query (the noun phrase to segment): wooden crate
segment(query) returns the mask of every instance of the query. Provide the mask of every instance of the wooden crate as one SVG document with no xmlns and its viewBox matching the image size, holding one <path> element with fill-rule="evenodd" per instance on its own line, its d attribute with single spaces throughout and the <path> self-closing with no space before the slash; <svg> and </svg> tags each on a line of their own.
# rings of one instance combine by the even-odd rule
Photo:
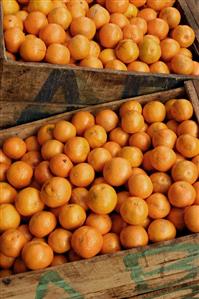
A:
<svg viewBox="0 0 199 299">
<path fill-rule="evenodd" d="M 4 116 L 0 118 L 0 128 L 16 125 L 44 117 L 52 114 L 66 111 L 69 105 L 75 106 L 79 105 L 83 106 L 101 103 L 123 98 L 135 96 L 178 87 L 182 86 L 184 81 L 192 77 L 177 75 L 152 74 L 128 72 L 121 71 L 101 70 L 86 68 L 53 65 L 45 63 L 34 63 L 14 62 L 6 59 L 3 37 L 2 24 L 2 11 L 0 7 L 0 57 L 1 61 L 0 68 L 1 87 L 0 94 L 0 113 Z M 191 6 L 187 4 L 188 0 L 176 0 L 176 6 L 180 11 L 182 15 L 182 22 L 191 26 L 197 35 L 192 50 L 197 60 L 199 56 L 199 27 L 196 21 L 198 15 L 199 19 L 199 13 L 195 9 L 195 14 L 190 10 Z"/>
<path fill-rule="evenodd" d="M 97 298 L 105 299 L 114 298 L 167 299 L 188 298 L 186 299 L 198 298 L 199 290 L 199 233 L 177 238 L 174 240 L 129 250 L 121 251 L 115 254 L 98 256 L 91 259 L 74 262 L 55 267 L 48 268 L 41 271 L 34 271 L 16 275 L 0 279 L 0 298 L 5 299 L 60 299 L 73 298 L 78 299 Z M 140 102 L 145 103 L 155 99 L 164 102 L 172 98 L 179 98 L 186 97 L 192 102 L 197 120 L 199 123 L 199 82 L 191 82 L 185 83 L 185 87 L 134 98 Z M 1 142 L 9 136 L 19 136 L 24 138 L 35 133 L 40 126 L 47 122 L 54 122 L 61 119 L 69 120 L 74 112 L 69 112 L 31 123 L 0 131 L 0 138 Z M 120 105 L 126 100 L 123 100 L 86 108 L 86 110 L 95 113 L 101 109 L 110 108 L 117 110 Z"/>
</svg>

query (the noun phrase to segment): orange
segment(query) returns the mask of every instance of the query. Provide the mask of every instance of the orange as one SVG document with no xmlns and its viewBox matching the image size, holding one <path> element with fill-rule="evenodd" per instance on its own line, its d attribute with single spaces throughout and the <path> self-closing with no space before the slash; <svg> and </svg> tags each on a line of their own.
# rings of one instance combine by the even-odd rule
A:
<svg viewBox="0 0 199 299">
<path fill-rule="evenodd" d="M 105 177 L 98 177 L 95 179 L 94 180 L 92 184 L 92 186 L 95 185 L 103 183 L 106 183 L 105 179 L 103 178 Z"/>
<path fill-rule="evenodd" d="M 34 11 L 34 12 L 29 13 L 24 22 L 24 26 L 26 31 L 31 34 L 38 35 L 40 30 L 48 24 L 48 21 L 46 17 L 42 12 L 38 11 Z"/>
<path fill-rule="evenodd" d="M 194 69 L 194 64 L 192 60 L 188 57 L 183 55 L 177 54 L 172 58 L 171 63 L 172 70 L 177 74 L 187 75 L 191 75 Z"/>
<path fill-rule="evenodd" d="M 130 24 L 126 24 L 128 25 L 124 26 L 123 31 L 123 38 L 126 39 L 130 39 L 137 44 L 141 42 L 143 39 L 143 33 L 141 29 L 136 25 Z"/>
<path fill-rule="evenodd" d="M 169 120 L 166 124 L 168 128 L 168 129 L 172 130 L 175 134 L 177 134 L 177 130 L 179 123 L 177 121 L 173 120 Z"/>
<path fill-rule="evenodd" d="M 104 25 L 100 28 L 99 35 L 100 44 L 105 48 L 115 48 L 115 47 L 120 40 L 121 40 L 123 36 L 121 28 L 118 25 L 109 23 Z"/>
<path fill-rule="evenodd" d="M 66 3 L 68 3 L 66 1 L 58 0 L 52 0 L 53 4 L 53 8 L 62 7 L 66 7 Z"/>
<path fill-rule="evenodd" d="M 114 253 L 121 250 L 120 239 L 118 235 L 114 233 L 108 233 L 103 236 L 103 243 L 102 248 L 100 252 L 102 254 L 107 254 Z"/>
<path fill-rule="evenodd" d="M 17 161 L 12 164 L 7 171 L 7 179 L 8 181 L 13 187 L 18 188 L 22 188 L 28 186 L 30 183 L 33 175 L 33 171 L 31 166 L 25 162 L 21 161 Z"/>
<path fill-rule="evenodd" d="M 28 12 L 24 10 L 21 10 L 17 12 L 16 11 L 15 16 L 16 16 L 20 19 L 21 19 L 23 23 L 28 15 Z"/>
<path fill-rule="evenodd" d="M 77 134 L 81 136 L 85 131 L 85 130 L 90 128 L 95 124 L 95 120 L 93 115 L 90 112 L 86 111 L 79 111 L 74 114 L 71 121 L 74 126 L 75 126 Z"/>
<path fill-rule="evenodd" d="M 3 30 L 5 31 L 12 28 L 16 27 L 21 29 L 22 31 L 23 29 L 23 24 L 22 20 L 15 15 L 5 15 L 3 19 Z"/>
<path fill-rule="evenodd" d="M 24 224 L 20 225 L 17 229 L 24 234 L 24 236 L 27 242 L 31 240 L 33 236 L 31 234 L 29 230 L 29 228 L 28 224 Z"/>
<path fill-rule="evenodd" d="M 131 133 L 132 134 L 140 131 L 144 125 L 144 119 L 140 112 L 134 111 L 127 111 L 123 117 L 122 115 L 121 122 L 121 126 L 123 130 L 127 133 Z"/>
<path fill-rule="evenodd" d="M 158 61 L 150 65 L 150 72 L 153 73 L 160 73 L 169 74 L 170 72 L 169 68 L 168 68 L 167 64 L 161 61 Z"/>
<path fill-rule="evenodd" d="M 64 145 L 60 141 L 53 139 L 52 140 L 48 140 L 42 145 L 41 149 L 41 153 L 44 160 L 49 160 L 54 156 L 63 152 Z"/>
<path fill-rule="evenodd" d="M 144 152 L 148 150 L 149 150 L 149 149 L 151 145 L 151 139 L 149 135 L 147 133 L 143 132 L 137 132 L 139 133 L 132 134 L 130 138 L 129 139 L 129 144 L 130 146 L 139 148 L 142 152 Z"/>
<path fill-rule="evenodd" d="M 196 165 L 198 169 L 198 174 L 199 172 L 199 155 L 196 155 L 192 160 L 192 162 Z"/>
<path fill-rule="evenodd" d="M 171 35 L 173 39 L 177 40 L 180 45 L 182 48 L 186 48 L 190 47 L 193 43 L 195 38 L 195 34 L 193 30 L 190 26 L 186 25 L 179 25 L 174 29 L 173 30 Z"/>
<path fill-rule="evenodd" d="M 103 146 L 106 143 L 107 139 L 107 135 L 105 130 L 102 126 L 98 125 L 94 125 L 94 126 L 88 129 L 84 132 L 84 136 L 88 142 L 91 148 L 95 148 Z"/>
<path fill-rule="evenodd" d="M 166 38 L 168 34 L 169 30 L 169 26 L 167 22 L 164 20 L 160 18 L 156 18 L 151 20 L 147 23 L 148 34 L 157 36 L 160 40 L 162 40 Z"/>
<path fill-rule="evenodd" d="M 102 61 L 103 65 L 105 65 L 112 60 L 115 60 L 116 58 L 116 57 L 115 53 L 113 49 L 105 49 L 101 51 L 99 55 L 99 59 Z"/>
<path fill-rule="evenodd" d="M 39 165 L 40 161 L 41 163 L 42 158 L 39 151 L 30 151 L 26 153 L 25 153 L 21 160 L 22 161 L 26 162 L 28 164 L 33 168 L 34 168 Z"/>
<path fill-rule="evenodd" d="M 175 164 L 172 168 L 172 172 L 171 172 L 173 180 L 176 181 L 185 181 L 191 184 L 193 184 L 198 178 L 198 171 L 197 167 L 193 162 L 185 160 L 182 160 Z"/>
<path fill-rule="evenodd" d="M 143 227 L 138 225 L 134 226 L 135 225 L 130 225 L 124 228 L 123 228 L 120 234 L 120 240 L 123 247 L 129 249 L 134 247 L 145 246 L 148 244 L 148 236 L 146 231 Z"/>
<path fill-rule="evenodd" d="M 31 241 L 27 243 L 24 247 L 22 251 L 22 258 L 25 264 L 29 269 L 34 270 L 43 269 L 47 267 L 52 263 L 53 259 L 53 251 L 49 245 L 42 241 L 40 241 L 34 240 L 36 241 Z"/>
<path fill-rule="evenodd" d="M 138 174 L 142 174 L 147 175 L 145 171 L 141 168 L 132 168 L 131 176 Z"/>
<path fill-rule="evenodd" d="M 37 62 L 41 61 L 44 59 L 46 52 L 46 47 L 44 42 L 39 38 L 35 38 L 37 37 L 33 38 L 26 38 L 23 42 L 20 47 L 20 54 L 22 58 L 24 61 Z"/>
<path fill-rule="evenodd" d="M 184 157 L 180 154 L 177 152 L 176 153 L 176 162 L 174 163 L 178 163 L 180 161 L 185 160 L 185 157 Z"/>
<path fill-rule="evenodd" d="M 119 213 L 120 212 L 120 208 L 122 204 L 126 198 L 130 197 L 130 193 L 126 191 L 122 191 L 118 193 L 117 194 L 117 203 L 115 209 L 115 211 Z"/>
<path fill-rule="evenodd" d="M 179 43 L 175 40 L 171 38 L 167 38 L 162 40 L 161 40 L 160 44 L 161 50 L 161 59 L 166 62 L 171 60 L 173 57 L 179 53 L 180 47 Z"/>
<path fill-rule="evenodd" d="M 137 44 L 130 39 L 124 39 L 119 42 L 115 50 L 116 55 L 118 59 L 125 63 L 130 63 L 134 61 L 138 58 L 139 54 L 139 50 Z"/>
<path fill-rule="evenodd" d="M 110 15 L 108 11 L 102 6 L 98 4 L 93 4 L 87 12 L 87 17 L 94 21 L 96 28 L 97 29 L 98 29 L 107 23 L 109 23 L 110 19 Z"/>
<path fill-rule="evenodd" d="M 122 216 L 123 220 L 129 224 L 136 225 L 142 225 L 143 221 L 144 222 L 148 215 L 148 207 L 146 203 L 142 198 L 136 197 L 129 197 L 125 199 L 120 208 L 120 215 Z"/>
<path fill-rule="evenodd" d="M 103 170 L 103 175 L 108 184 L 112 185 L 113 186 L 120 186 L 124 184 L 127 181 L 131 174 L 131 165 L 129 161 L 123 158 L 119 157 L 114 157 L 116 158 L 113 158 L 109 161 L 105 163 Z"/>
<path fill-rule="evenodd" d="M 30 216 L 44 209 L 44 204 L 40 198 L 40 194 L 38 190 L 32 187 L 27 187 L 19 192 L 17 195 L 15 202 L 15 206 L 20 215 L 25 216 Z"/>
<path fill-rule="evenodd" d="M 36 11 L 40 11 L 46 15 L 53 9 L 53 4 L 52 0 L 39 1 L 35 0 L 30 0 L 28 6 L 28 10 L 29 12 Z"/>
<path fill-rule="evenodd" d="M 153 185 L 153 192 L 156 193 L 160 193 L 167 194 L 168 190 L 172 183 L 172 181 L 169 175 L 163 172 L 154 172 L 150 177 L 151 181 Z"/>
<path fill-rule="evenodd" d="M 198 155 L 199 153 L 199 139 L 188 134 L 182 134 L 184 135 L 180 135 L 177 139 L 176 146 L 177 151 L 185 157 L 188 158 L 192 158 Z"/>
<path fill-rule="evenodd" d="M 164 20 L 168 23 L 170 29 L 172 29 L 178 26 L 181 20 L 181 16 L 179 11 L 174 7 L 167 7 L 163 9 L 162 9 L 159 15 L 159 19 L 160 18 Z"/>
<path fill-rule="evenodd" d="M 161 50 L 160 46 L 156 41 L 149 37 L 144 37 L 143 41 L 139 43 L 139 59 L 143 62 L 148 63 L 146 64 L 151 64 L 156 62 L 160 59 L 161 55 Z"/>
<path fill-rule="evenodd" d="M 69 7 L 69 8 L 75 4 L 79 5 L 81 7 L 86 11 L 88 11 L 89 7 L 87 1 L 85 0 L 69 0 L 71 1 L 66 1 L 67 7 Z"/>
<path fill-rule="evenodd" d="M 199 181 L 198 181 L 194 183 L 193 186 L 196 192 L 196 197 L 194 203 L 195 205 L 199 205 Z"/>
<path fill-rule="evenodd" d="M 80 205 L 76 204 L 68 204 L 61 207 L 59 215 L 59 221 L 62 227 L 69 230 L 73 230 L 83 225 L 86 219 L 86 213 L 85 211 Z"/>
<path fill-rule="evenodd" d="M 86 58 L 85 58 L 82 60 L 81 61 L 79 65 L 83 67 L 99 68 L 103 68 L 103 63 L 102 65 L 101 59 L 100 61 L 97 57 L 89 56 Z"/>
<path fill-rule="evenodd" d="M 26 240 L 23 234 L 23 233 L 18 230 L 13 228 L 14 229 L 9 229 L 3 232 L 3 233 L 0 237 L 0 252 L 9 257 L 16 257 L 20 255 L 21 250 L 26 242 Z"/>
<path fill-rule="evenodd" d="M 111 69 L 121 71 L 127 71 L 127 68 L 125 64 L 119 60 L 117 59 L 112 60 L 108 61 L 106 65 L 105 66 L 106 69 Z"/>
<path fill-rule="evenodd" d="M 58 24 L 63 27 L 64 30 L 68 29 L 72 21 L 72 17 L 70 12 L 67 8 L 63 7 L 57 7 L 50 11 L 50 13 L 48 15 L 48 21 L 49 23 L 53 23 Z"/>
<path fill-rule="evenodd" d="M 4 182 L 0 182 L 0 195 L 1 193 L 0 200 L 0 204 L 6 204 L 13 203 L 15 201 L 17 194 L 16 190 L 10 185 L 8 183 Z"/>
<path fill-rule="evenodd" d="M 70 203 L 77 204 L 83 208 L 85 210 L 89 209 L 88 208 L 87 203 L 88 190 L 86 188 L 80 187 L 76 187 L 78 188 L 74 188 L 73 187 L 71 196 L 70 201 Z"/>
<path fill-rule="evenodd" d="M 89 44 L 90 46 L 88 57 L 92 56 L 93 57 L 99 58 L 100 53 L 101 49 L 99 44 L 96 42 L 92 40 L 91 40 Z"/>
<path fill-rule="evenodd" d="M 198 215 L 199 211 L 199 207 L 198 205 L 194 205 L 185 209 L 184 218 L 185 223 L 187 227 L 191 232 L 198 233 L 199 231 L 199 220 Z"/>
<path fill-rule="evenodd" d="M 38 238 L 42 238 L 46 236 L 54 230 L 56 226 L 56 218 L 54 214 L 48 211 L 41 211 L 36 213 L 31 217 L 31 218 L 29 222 L 29 229 L 32 235 L 33 235 Z"/>
<path fill-rule="evenodd" d="M 162 122 L 165 118 L 166 114 L 166 110 L 164 105 L 161 102 L 157 101 L 152 101 L 150 102 L 146 103 L 143 109 L 143 115 L 145 120 L 149 123 L 158 122 Z"/>
<path fill-rule="evenodd" d="M 172 149 L 174 146 L 177 139 L 177 137 L 175 133 L 171 130 L 169 129 L 160 129 L 153 134 L 152 138 L 152 142 L 154 147 L 160 146 L 164 146 L 168 147 Z"/>
<path fill-rule="evenodd" d="M 86 14 L 86 10 L 77 2 L 76 4 L 73 0 L 72 4 L 71 2 L 67 3 L 67 7 L 71 14 L 72 18 L 73 19 L 78 17 L 85 16 Z"/>
<path fill-rule="evenodd" d="M 162 129 L 166 129 L 167 127 L 167 125 L 165 123 L 157 121 L 158 122 L 154 121 L 156 122 L 150 124 L 146 131 L 147 134 L 152 138 L 154 134 L 158 131 Z M 150 121 L 151 118 L 151 121 L 156 118 L 156 116 L 153 109 L 153 111 L 150 111 L 152 109 L 149 109 L 149 116 L 147 114 L 147 116 Z M 159 119 L 161 116 L 161 112 L 159 115 Z M 158 115 L 157 116 L 158 118 Z"/>
<path fill-rule="evenodd" d="M 157 36 L 149 34 L 147 34 L 143 37 L 148 38 L 149 38 L 156 42 L 160 45 L 160 40 Z"/>
<path fill-rule="evenodd" d="M 39 128 L 37 135 L 37 139 L 40 145 L 44 144 L 47 140 L 49 140 L 53 139 L 53 132 L 55 125 L 56 124 L 47 124 Z"/>
<path fill-rule="evenodd" d="M 157 18 L 157 12 L 151 8 L 147 8 L 147 7 L 142 9 L 138 12 L 137 16 L 142 18 L 146 20 L 147 22 Z"/>
<path fill-rule="evenodd" d="M 2 1 L 3 13 L 4 15 L 11 14 L 17 13 L 16 12 L 20 9 L 19 5 L 16 0 L 4 0 Z"/>
<path fill-rule="evenodd" d="M 112 212 L 115 208 L 117 203 L 117 195 L 114 189 L 114 188 L 107 184 L 101 183 L 103 184 L 99 184 L 92 186 L 88 193 L 87 202 L 88 207 L 95 213 L 98 214 L 108 214 Z"/>
<path fill-rule="evenodd" d="M 168 171 L 174 164 L 176 161 L 176 155 L 174 151 L 170 148 L 165 146 L 158 146 L 152 150 L 150 156 L 150 161 L 152 165 L 155 169 L 159 171 L 164 172 Z"/>
<path fill-rule="evenodd" d="M 78 34 L 72 38 L 68 41 L 68 48 L 73 59 L 78 60 L 79 60 L 83 59 L 87 57 L 89 53 L 89 40 L 86 36 Z"/>
<path fill-rule="evenodd" d="M 130 24 L 135 25 L 142 31 L 142 32 L 144 36 L 147 32 L 147 22 L 145 21 L 146 20 L 140 17 L 134 17 L 130 19 Z"/>
<path fill-rule="evenodd" d="M 141 164 L 143 159 L 143 155 L 141 150 L 139 148 L 132 146 L 124 146 L 117 155 L 119 157 L 120 157 L 124 158 L 130 162 L 132 168 L 133 167 L 139 167 Z"/>
<path fill-rule="evenodd" d="M 198 137 L 199 133 L 198 134 L 199 130 L 198 125 L 195 121 L 191 120 L 186 120 L 184 121 L 179 124 L 178 123 L 177 131 L 177 135 L 179 136 L 184 134 L 188 134 L 194 136 L 194 137 Z"/>
<path fill-rule="evenodd" d="M 196 194 L 196 192 L 193 186 L 189 183 L 185 181 L 177 181 L 170 186 L 168 193 L 168 197 L 170 202 L 174 207 L 183 208 L 193 204 L 195 200 Z"/>
<path fill-rule="evenodd" d="M 193 61 L 194 68 L 192 74 L 192 75 L 197 76 L 199 76 L 199 63 L 195 61 Z"/>
<path fill-rule="evenodd" d="M 84 162 L 87 158 L 88 154 L 90 150 L 90 147 L 88 142 L 85 138 L 81 137 L 71 137 L 67 142 L 64 147 L 64 153 L 69 157 L 72 162 L 77 163 Z"/>
<path fill-rule="evenodd" d="M 25 264 L 21 258 L 19 257 L 20 258 L 16 258 L 16 259 L 13 266 L 13 270 L 15 274 L 23 273 L 28 271 L 28 270 Z"/>
<path fill-rule="evenodd" d="M 4 153 L 2 149 L 0 149 L 0 163 L 4 163 L 8 165 L 9 166 L 12 162 L 10 158 Z"/>
<path fill-rule="evenodd" d="M 145 152 L 143 156 L 142 167 L 145 171 L 150 171 L 154 170 L 154 168 L 151 163 L 150 159 L 151 153 L 152 150 Z"/>
<path fill-rule="evenodd" d="M 130 4 L 131 3 L 137 7 L 139 8 L 140 7 L 144 6 L 144 4 L 145 4 L 147 0 L 130 0 Z"/>
<path fill-rule="evenodd" d="M 110 15 L 110 23 L 118 25 L 122 30 L 128 23 L 129 25 L 129 21 L 128 19 L 124 14 L 118 13 L 114 13 Z"/>
<path fill-rule="evenodd" d="M 54 231 L 49 234 L 48 239 L 48 244 L 52 249 L 55 253 L 64 253 L 68 251 L 69 251 L 70 247 L 70 242 L 72 234 L 72 233 L 68 231 L 61 228 L 57 228 L 59 229 L 55 229 Z"/>
<path fill-rule="evenodd" d="M 129 2 L 129 0 L 123 0 L 117 1 L 119 0 L 106 0 L 105 3 L 105 5 L 107 9 L 110 13 L 125 13 L 128 8 Z"/>
<path fill-rule="evenodd" d="M 111 217 L 112 223 L 111 232 L 118 234 L 120 234 L 120 233 L 123 228 L 127 226 L 127 224 L 122 218 L 119 214 L 112 214 Z"/>
<path fill-rule="evenodd" d="M 127 112 L 134 111 L 138 111 L 136 112 L 142 113 L 142 107 L 140 103 L 134 100 L 130 100 L 130 101 L 125 102 L 120 106 L 119 113 L 122 118 L 126 113 Z"/>
<path fill-rule="evenodd" d="M 108 132 L 112 130 L 117 126 L 119 121 L 118 117 L 116 113 L 110 109 L 100 110 L 96 115 L 96 119 L 95 117 L 96 124 L 101 126 Z"/>
<path fill-rule="evenodd" d="M 149 240 L 152 242 L 158 242 L 170 240 L 174 239 L 176 235 L 176 229 L 174 225 L 171 221 L 164 219 L 157 219 L 153 221 L 152 221 L 150 225 L 149 224 L 148 232 Z"/>
<path fill-rule="evenodd" d="M 185 48 L 180 48 L 179 52 L 178 53 L 178 54 L 186 56 L 192 59 L 192 55 L 193 56 L 191 51 L 189 49 Z"/>
<path fill-rule="evenodd" d="M 15 258 L 13 257 L 9 257 L 0 252 L 0 268 L 3 269 L 7 269 L 11 268 L 15 260 Z"/>
<path fill-rule="evenodd" d="M 0 182 L 6 181 L 6 174 L 9 167 L 9 164 L 5 163 L 0 163 Z"/>
<path fill-rule="evenodd" d="M 68 180 L 64 178 L 60 177 L 53 177 L 49 179 L 43 184 L 40 194 L 41 198 L 41 199 L 48 207 L 52 207 L 53 208 L 58 207 L 68 202 L 70 198 L 71 194 L 71 186 Z"/>
<path fill-rule="evenodd" d="M 58 154 L 54 156 L 50 159 L 50 161 L 49 166 L 52 173 L 56 176 L 62 177 L 66 177 L 68 176 L 71 169 L 72 169 L 73 165 L 70 159 L 64 154 Z"/>
<path fill-rule="evenodd" d="M 35 169 L 34 173 L 34 177 L 38 183 L 42 184 L 47 180 L 52 177 L 52 174 L 49 167 L 49 161 L 42 161 Z"/>
<path fill-rule="evenodd" d="M 100 251 L 102 247 L 103 243 L 103 238 L 99 231 L 96 229 L 92 227 L 86 226 L 82 226 L 75 231 L 72 236 L 71 243 L 72 247 L 76 253 L 80 256 L 84 258 L 90 258 L 98 254 Z"/>
<path fill-rule="evenodd" d="M 48 46 L 45 57 L 45 61 L 49 63 L 58 64 L 69 64 L 70 60 L 70 53 L 68 49 L 68 48 L 61 44 L 57 43 L 54 43 Z"/>
<path fill-rule="evenodd" d="M 111 141 L 106 142 L 103 146 L 103 148 L 107 149 L 110 153 L 112 157 L 115 157 L 119 152 L 121 148 L 121 147 L 117 142 Z"/>
<path fill-rule="evenodd" d="M 184 99 L 180 99 L 176 101 L 175 101 L 171 107 L 171 110 L 170 110 L 172 118 L 174 118 L 176 121 L 181 122 L 185 120 L 187 120 L 191 118 L 193 114 L 193 107 L 189 100 Z"/>
<path fill-rule="evenodd" d="M 129 193 L 130 191 L 131 196 L 139 197 L 144 199 L 148 197 L 152 194 L 153 189 L 153 185 L 150 178 L 146 175 L 141 173 L 137 173 L 129 178 L 128 183 Z"/>
<path fill-rule="evenodd" d="M 154 10 L 158 10 L 156 11 L 164 9 L 166 7 L 172 6 L 175 2 L 175 0 L 147 0 L 146 3 L 146 5 L 154 9 Z"/>
<path fill-rule="evenodd" d="M 93 168 L 90 164 L 86 163 L 80 163 L 74 166 L 73 167 L 70 172 L 70 182 L 74 185 L 78 187 L 85 187 L 91 184 L 94 179 L 95 175 L 94 169 Z"/>
<path fill-rule="evenodd" d="M 148 214 L 150 218 L 155 219 L 159 219 L 164 218 L 169 214 L 170 210 L 170 204 L 166 196 L 160 193 L 153 193 L 151 196 L 146 199 L 146 202 L 148 206 Z"/>
<path fill-rule="evenodd" d="M 105 214 L 104 215 L 100 215 L 93 213 L 91 213 L 87 218 L 85 224 L 85 225 L 90 226 L 95 228 L 103 235 L 107 234 L 111 229 L 112 223 L 110 216 Z"/>
<path fill-rule="evenodd" d="M 50 266 L 52 266 L 52 267 L 64 264 L 67 262 L 67 258 L 63 255 L 54 255 L 54 257 Z"/>
<path fill-rule="evenodd" d="M 19 214 L 13 205 L 8 203 L 6 203 L 0 205 L 0 232 L 6 231 L 6 230 L 10 229 L 14 229 L 18 227 L 20 223 L 20 216 Z"/>
<path fill-rule="evenodd" d="M 21 138 L 17 137 L 10 137 L 6 139 L 3 144 L 3 153 L 10 158 L 16 160 L 21 158 L 25 153 L 27 149 L 26 150 L 26 145 L 24 141 Z M 10 160 L 4 159 L 5 160 L 1 162 L 6 162 Z"/>
<path fill-rule="evenodd" d="M 93 39 L 94 36 L 96 32 L 96 28 L 95 24 L 93 20 L 87 17 L 82 16 L 77 18 L 76 18 L 72 20 L 70 27 L 70 31 L 73 37 L 74 36 L 79 34 L 82 35 L 86 37 L 90 40 Z"/>
<path fill-rule="evenodd" d="M 169 214 L 168 213 L 167 219 L 171 222 L 173 223 L 176 228 L 176 229 L 180 231 L 184 229 L 185 225 L 184 220 L 184 209 L 182 208 L 178 208 L 172 207 Z"/>
<path fill-rule="evenodd" d="M 112 157 L 110 153 L 107 149 L 103 148 L 95 148 L 89 153 L 88 158 L 88 163 L 93 167 L 96 172 L 99 172 L 103 170 L 104 165 L 107 161 L 111 160 Z"/>
<path fill-rule="evenodd" d="M 41 29 L 39 33 L 39 38 L 43 40 L 47 47 L 48 46 L 51 44 L 56 43 L 58 43 L 63 44 L 66 40 L 66 33 L 63 28 L 63 27 L 58 24 L 54 24 L 48 24 Z"/>
</svg>

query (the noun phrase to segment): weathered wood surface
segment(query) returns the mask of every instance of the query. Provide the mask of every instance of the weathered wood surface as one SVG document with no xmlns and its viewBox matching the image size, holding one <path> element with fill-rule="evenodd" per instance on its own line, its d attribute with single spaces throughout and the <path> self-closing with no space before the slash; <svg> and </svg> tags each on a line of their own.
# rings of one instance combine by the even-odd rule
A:
<svg viewBox="0 0 199 299">
<path fill-rule="evenodd" d="M 60 112 L 63 107 L 64 102 L 67 106 L 71 104 L 78 105 L 89 105 L 112 101 L 116 98 L 119 99 L 175 88 L 182 86 L 184 81 L 194 77 L 190 77 L 177 75 L 152 74 L 105 70 L 98 70 L 85 68 L 64 66 L 53 65 L 45 63 L 33 63 L 15 62 L 6 60 L 4 51 L 2 25 L 0 27 L 0 58 L 3 58 L 3 65 L 1 62 L 0 69 L 1 84 L 0 93 L 0 100 L 7 102 L 7 108 L 14 112 L 11 120 L 3 125 L 4 127 L 26 122 L 26 119 L 30 120 L 34 120 L 36 115 L 40 116 L 40 105 L 45 105 L 55 103 L 60 106 Z M 196 33 L 196 39 L 193 48 L 195 52 L 195 57 L 199 55 L 199 40 L 198 25 L 193 14 L 190 9 L 191 4 L 188 5 L 189 0 L 177 0 L 176 4 L 182 14 L 183 22 L 188 24 L 193 27 Z M 30 104 L 34 102 L 33 111 L 23 108 L 22 117 L 18 115 L 11 105 L 17 102 L 29 102 Z M 0 24 L 2 21 L 2 12 L 0 12 Z M 6 116 L 2 116 L 2 120 L 6 120 Z M 1 103 L 2 115 L 4 112 L 3 108 Z M 54 114 L 50 108 L 50 112 Z M 196 5 L 198 0 L 195 0 Z"/>
<path fill-rule="evenodd" d="M 152 100 L 160 100 L 163 102 L 167 101 L 168 99 L 175 98 L 179 98 L 185 96 L 185 89 L 183 88 L 176 88 L 178 89 L 174 89 L 162 92 L 159 92 L 147 95 L 121 100 L 114 101 L 110 103 L 96 105 L 88 107 L 81 109 L 82 110 L 90 111 L 90 112 L 94 113 L 105 108 L 110 108 L 114 110 L 117 110 L 122 103 L 133 99 L 138 101 L 142 103 L 145 103 Z M 72 115 L 77 111 L 63 113 L 53 116 L 39 120 L 14 127 L 6 129 L 0 131 L 0 145 L 1 145 L 4 139 L 10 136 L 14 136 L 16 135 L 22 138 L 25 138 L 31 135 L 36 133 L 37 129 L 45 123 L 53 123 L 61 119 L 65 119 L 67 120 L 71 119 Z M 3 101 L 2 104 L 3 106 Z"/>
<path fill-rule="evenodd" d="M 116 298 L 170 298 L 190 298 L 198 298 L 199 266 L 199 234 L 195 234 L 165 242 L 141 248 L 138 248 L 119 252 L 113 255 L 105 255 L 86 260 L 70 263 L 56 267 L 49 268 L 43 271 L 30 272 L 9 277 L 0 280 L 0 290 L 1 298 L 12 299 L 57 299 L 74 298 L 78 299 L 89 298 L 97 298 L 101 299 Z"/>
<path fill-rule="evenodd" d="M 199 1 L 197 0 L 186 0 L 186 2 L 189 8 L 192 13 L 196 23 L 198 26 L 199 29 Z"/>
</svg>

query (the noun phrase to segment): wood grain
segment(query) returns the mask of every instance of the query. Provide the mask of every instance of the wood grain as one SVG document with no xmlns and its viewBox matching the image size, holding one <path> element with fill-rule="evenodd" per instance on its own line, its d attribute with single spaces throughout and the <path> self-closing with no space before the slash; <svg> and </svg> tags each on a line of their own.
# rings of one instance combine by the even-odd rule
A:
<svg viewBox="0 0 199 299">
<path fill-rule="evenodd" d="M 56 267 L 49 268 L 43 271 L 37 271 L 20 274 L 6 278 L 0 280 L 1 298 L 12 299 L 43 299 L 52 298 L 56 299 L 75 298 L 83 299 L 84 298 L 135 298 L 139 295 L 141 296 L 137 298 L 158 298 L 161 293 L 165 294 L 166 289 L 174 294 L 174 287 L 178 288 L 176 292 L 181 292 L 181 296 L 174 298 L 193 298 L 191 297 L 183 297 L 184 295 L 197 292 L 197 283 L 199 280 L 199 234 L 192 235 L 161 243 L 144 247 L 119 252 L 113 255 L 105 255 L 86 260 L 70 263 Z M 156 297 L 152 296 L 155 291 Z"/>
</svg>

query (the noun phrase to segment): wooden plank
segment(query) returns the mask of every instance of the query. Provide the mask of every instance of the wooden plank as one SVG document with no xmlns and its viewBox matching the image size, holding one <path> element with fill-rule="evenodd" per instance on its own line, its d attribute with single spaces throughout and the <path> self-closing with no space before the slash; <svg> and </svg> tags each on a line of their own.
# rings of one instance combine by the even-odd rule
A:
<svg viewBox="0 0 199 299">
<path fill-rule="evenodd" d="M 187 92 L 188 93 L 190 98 L 192 99 L 192 103 L 194 108 L 196 118 L 199 123 L 199 81 L 191 81 L 189 82 L 185 82 L 185 88 Z"/>
<path fill-rule="evenodd" d="M 199 28 L 199 1 L 197 0 L 186 0 L 186 2 L 192 13 L 196 23 L 197 23 L 197 24 Z"/>
<path fill-rule="evenodd" d="M 0 145 L 2 144 L 3 140 L 10 136 L 14 136 L 17 135 L 22 138 L 25 138 L 31 135 L 36 133 L 37 129 L 41 126 L 46 122 L 51 123 L 55 122 L 61 119 L 65 119 L 67 120 L 71 118 L 72 116 L 77 110 L 74 112 L 68 112 L 53 116 L 40 120 L 29 123 L 14 127 L 6 129 L 0 131 Z M 114 110 L 117 110 L 118 108 L 123 102 L 128 101 L 133 99 L 138 101 L 142 103 L 145 103 L 152 100 L 160 100 L 164 102 L 171 98 L 177 98 L 185 96 L 185 89 L 183 88 L 177 88 L 179 89 L 167 90 L 169 91 L 160 92 L 138 97 L 125 99 L 125 100 L 114 101 L 110 103 L 103 104 L 87 107 L 80 110 L 84 110 L 89 111 L 95 113 L 100 110 L 101 110 L 106 107 L 106 108 L 110 108 Z"/>
<path fill-rule="evenodd" d="M 177 285 L 180 290 L 180 285 L 197 283 L 199 280 L 199 234 L 194 234 L 188 236 L 165 242 L 145 247 L 128 250 L 119 252 L 113 255 L 105 255 L 86 260 L 70 263 L 56 267 L 49 268 L 43 271 L 38 271 L 15 275 L 0 280 L 1 297 L 8 299 L 29 299 L 33 298 L 37 299 L 50 298 L 58 299 L 71 298 L 77 298 L 81 299 L 86 298 L 132 298 L 139 295 L 148 294 L 148 298 L 156 298 L 150 297 L 151 293 L 163 290 Z M 184 298 L 193 298 L 191 297 L 181 297 Z"/>
</svg>

